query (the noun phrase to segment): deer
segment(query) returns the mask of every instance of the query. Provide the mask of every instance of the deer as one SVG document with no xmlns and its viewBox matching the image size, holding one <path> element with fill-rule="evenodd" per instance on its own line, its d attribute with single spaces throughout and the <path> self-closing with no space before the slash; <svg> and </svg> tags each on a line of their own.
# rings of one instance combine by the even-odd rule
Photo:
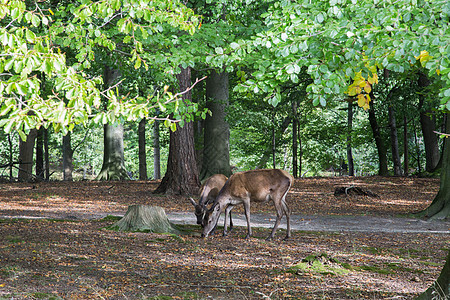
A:
<svg viewBox="0 0 450 300">
<path fill-rule="evenodd" d="M 222 174 L 215 174 L 206 179 L 206 180 L 201 187 L 200 192 L 200 197 L 198 205 L 193 198 L 189 198 L 189 199 L 195 209 L 195 214 L 197 218 L 197 223 L 203 227 L 204 227 L 204 218 L 207 211 L 207 205 L 213 203 L 222 188 L 228 179 L 229 178 Z M 230 231 L 233 226 L 232 219 L 230 213 Z"/>
<path fill-rule="evenodd" d="M 276 209 L 277 217 L 273 228 L 267 240 L 272 240 L 284 214 L 287 220 L 287 231 L 285 239 L 289 239 L 291 235 L 290 228 L 290 216 L 291 212 L 286 202 L 286 196 L 295 179 L 288 172 L 278 169 L 260 169 L 236 173 L 231 176 L 220 191 L 210 210 L 207 211 L 204 220 L 204 225 L 202 237 L 206 238 L 213 230 L 216 226 L 221 213 L 225 210 L 225 216 L 223 236 L 228 234 L 227 227 L 227 220 L 231 210 L 237 205 L 243 204 L 247 225 L 248 232 L 246 238 L 251 237 L 252 233 L 250 221 L 250 206 L 251 202 L 259 202 L 266 203 L 270 200 L 272 200 Z"/>
</svg>

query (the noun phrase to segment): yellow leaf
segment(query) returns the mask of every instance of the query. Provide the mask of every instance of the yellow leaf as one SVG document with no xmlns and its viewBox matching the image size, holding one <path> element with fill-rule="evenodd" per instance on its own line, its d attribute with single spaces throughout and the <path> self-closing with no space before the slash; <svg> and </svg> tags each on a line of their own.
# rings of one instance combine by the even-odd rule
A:
<svg viewBox="0 0 450 300">
<path fill-rule="evenodd" d="M 368 77 L 368 81 L 371 85 L 375 84 L 378 84 L 378 76 L 375 72 L 373 75 L 374 76 L 370 76 Z"/>
<path fill-rule="evenodd" d="M 441 73 L 439 69 L 436 69 L 436 70 L 437 75 L 441 75 L 439 74 Z"/>
<path fill-rule="evenodd" d="M 357 97 L 358 101 L 358 105 L 361 107 L 364 107 L 365 103 L 366 105 L 366 100 L 365 95 L 361 94 L 360 93 Z"/>
<path fill-rule="evenodd" d="M 422 50 L 419 56 L 413 56 L 418 60 L 420 60 L 420 62 L 422 65 L 422 66 L 432 58 L 432 56 L 430 56 L 428 51 L 424 50 Z"/>
<path fill-rule="evenodd" d="M 350 85 L 348 88 L 347 92 L 349 95 L 350 96 L 356 96 L 357 92 L 356 94 L 356 89 L 354 85 Z"/>
<path fill-rule="evenodd" d="M 368 95 L 371 91 L 371 85 L 367 82 L 365 86 L 364 85 L 364 90 Z"/>
<path fill-rule="evenodd" d="M 374 65 L 366 67 L 368 68 L 368 70 L 374 74 L 376 74 L 377 70 L 377 69 L 376 65 Z"/>
</svg>

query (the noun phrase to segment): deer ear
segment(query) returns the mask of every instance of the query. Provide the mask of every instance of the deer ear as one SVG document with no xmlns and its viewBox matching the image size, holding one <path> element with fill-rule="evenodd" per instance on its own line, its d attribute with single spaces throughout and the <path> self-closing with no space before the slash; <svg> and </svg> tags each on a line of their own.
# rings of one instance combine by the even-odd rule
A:
<svg viewBox="0 0 450 300">
<path fill-rule="evenodd" d="M 195 202 L 196 201 L 191 198 L 189 198 L 189 199 L 193 206 L 196 206 L 198 204 Z"/>
</svg>

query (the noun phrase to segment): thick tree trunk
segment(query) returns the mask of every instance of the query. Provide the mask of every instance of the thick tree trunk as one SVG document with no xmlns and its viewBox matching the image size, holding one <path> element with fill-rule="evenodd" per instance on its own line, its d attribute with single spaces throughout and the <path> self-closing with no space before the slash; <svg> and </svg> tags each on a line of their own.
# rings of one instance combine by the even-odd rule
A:
<svg viewBox="0 0 450 300">
<path fill-rule="evenodd" d="M 419 73 L 418 85 L 420 89 L 419 96 L 419 100 L 420 120 L 425 149 L 426 165 L 426 172 L 434 172 L 439 163 L 440 157 L 440 153 L 438 141 L 438 138 L 434 131 L 436 130 L 435 122 L 434 117 L 435 113 L 429 108 L 424 108 L 425 96 L 426 91 L 426 87 L 430 85 L 430 81 L 424 73 L 420 72 Z"/>
<path fill-rule="evenodd" d="M 128 207 L 128 209 L 124 217 L 113 225 L 108 228 L 110 229 L 120 231 L 143 232 L 166 233 L 172 233 L 179 234 L 182 232 L 169 222 L 169 221 L 163 208 L 157 206 L 139 205 L 133 205 Z"/>
<path fill-rule="evenodd" d="M 353 114 L 353 103 L 350 101 L 348 101 L 348 110 L 347 131 L 347 151 L 348 171 L 348 175 L 350 176 L 354 176 L 354 162 L 352 152 L 352 143 L 351 138 L 352 134 Z"/>
<path fill-rule="evenodd" d="M 20 138 L 19 145 L 19 163 L 20 161 L 19 168 L 18 177 L 19 181 L 25 181 L 25 182 L 33 180 L 32 172 L 33 168 L 33 157 L 35 141 L 37 134 L 37 129 L 32 129 L 28 135 L 26 141 L 22 141 Z"/>
<path fill-rule="evenodd" d="M 161 193 L 185 195 L 197 195 L 200 187 L 200 183 L 198 174 L 198 170 L 195 156 L 194 139 L 194 130 L 192 122 L 187 122 L 183 127 L 177 126 L 176 131 L 170 133 L 170 137 L 169 154 L 166 173 L 159 186 L 153 193 Z M 185 69 L 182 68 L 181 74 L 177 75 L 177 79 L 179 83 L 180 91 L 186 91 L 191 85 L 191 71 L 189 67 Z M 191 92 L 183 93 L 183 100 L 191 99 Z"/>
<path fill-rule="evenodd" d="M 73 179 L 73 152 L 71 142 L 71 133 L 69 132 L 64 136 L 63 137 L 63 180 L 66 181 L 72 181 Z"/>
<path fill-rule="evenodd" d="M 383 140 L 381 136 L 380 129 L 377 121 L 375 112 L 374 107 L 374 103 L 375 97 L 372 92 L 370 95 L 372 100 L 370 103 L 369 113 L 368 114 L 371 127 L 373 135 L 376 145 L 378 154 L 379 162 L 379 168 L 378 175 L 383 176 L 388 176 L 387 159 L 387 150 Z"/>
<path fill-rule="evenodd" d="M 147 176 L 146 145 L 145 133 L 146 127 L 146 119 L 144 118 L 139 122 L 138 129 L 138 139 L 139 149 L 138 153 L 139 161 L 139 180 L 147 180 Z"/>
<path fill-rule="evenodd" d="M 440 179 L 440 188 L 438 193 L 428 208 L 418 214 L 418 216 L 431 217 L 429 218 L 437 219 L 450 218 L 450 143 L 446 142 L 444 145 L 442 160 L 442 165 Z M 446 122 L 446 132 L 450 134 L 450 122 Z"/>
<path fill-rule="evenodd" d="M 125 167 L 124 160 L 123 132 L 123 125 L 117 123 L 112 125 L 108 124 L 104 125 L 104 153 L 102 169 L 97 176 L 96 180 L 122 180 L 129 179 L 129 177 Z"/>
<path fill-rule="evenodd" d="M 125 168 L 124 159 L 123 130 L 123 124 L 115 123 L 117 124 L 108 124 L 104 125 L 104 153 L 102 169 L 97 176 L 96 180 L 121 180 L 130 179 Z M 104 74 L 104 81 L 105 89 L 113 84 L 120 76 L 120 72 L 105 65 Z"/>
<path fill-rule="evenodd" d="M 154 173 L 153 175 L 154 179 L 159 179 L 161 178 L 160 159 L 160 151 L 159 130 L 159 121 L 156 120 L 154 123 L 153 132 L 153 159 Z"/>
<path fill-rule="evenodd" d="M 43 180 L 45 176 L 44 165 L 44 130 L 46 130 L 42 127 L 37 131 L 36 146 L 36 167 L 35 165 L 36 171 L 36 175 L 38 179 L 39 180 Z"/>
<path fill-rule="evenodd" d="M 443 268 L 439 277 L 424 293 L 419 296 L 416 300 L 421 300 L 444 299 L 450 299 L 450 250 L 447 257 L 446 262 Z"/>
<path fill-rule="evenodd" d="M 215 174 L 222 174 L 228 177 L 231 173 L 229 153 L 229 145 L 230 131 L 229 126 L 225 119 L 226 115 L 226 110 L 228 106 L 229 91 L 228 76 L 227 72 L 218 73 L 213 70 L 206 80 L 206 99 L 207 97 L 206 107 L 212 112 L 212 116 L 207 115 L 204 124 L 204 140 L 203 155 L 202 170 L 200 176 L 201 181 Z"/>
<path fill-rule="evenodd" d="M 390 130 L 391 146 L 392 155 L 394 171 L 394 176 L 401 176 L 402 174 L 402 169 L 399 152 L 398 139 L 398 135 L 396 123 L 395 110 L 393 106 L 389 104 L 388 110 L 388 114 L 389 122 L 388 122 Z"/>
</svg>

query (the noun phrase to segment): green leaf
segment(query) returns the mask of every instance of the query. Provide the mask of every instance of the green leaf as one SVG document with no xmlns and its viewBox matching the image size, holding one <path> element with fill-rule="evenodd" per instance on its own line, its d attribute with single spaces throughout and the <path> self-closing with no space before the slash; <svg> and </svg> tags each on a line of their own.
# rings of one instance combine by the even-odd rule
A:
<svg viewBox="0 0 450 300">
<path fill-rule="evenodd" d="M 238 43 L 234 42 L 233 41 L 230 45 L 230 47 L 234 50 L 238 49 L 240 46 Z"/>
<path fill-rule="evenodd" d="M 221 47 L 216 47 L 215 50 L 216 54 L 222 55 L 223 53 L 223 48 Z"/>
</svg>

